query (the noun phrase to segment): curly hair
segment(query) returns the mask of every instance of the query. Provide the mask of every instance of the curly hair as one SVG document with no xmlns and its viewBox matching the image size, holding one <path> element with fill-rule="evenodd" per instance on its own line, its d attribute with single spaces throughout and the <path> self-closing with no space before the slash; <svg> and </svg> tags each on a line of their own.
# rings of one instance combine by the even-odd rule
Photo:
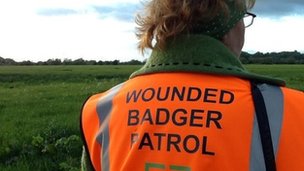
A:
<svg viewBox="0 0 304 171">
<path fill-rule="evenodd" d="M 203 23 L 207 23 L 217 16 L 217 15 L 222 14 L 226 17 L 230 16 L 229 15 L 229 8 L 227 4 L 229 0 L 152 0 L 145 4 L 144 10 L 136 16 L 136 21 L 135 21 L 138 26 L 136 31 L 136 35 L 139 40 L 138 48 L 143 54 L 146 48 L 154 49 L 156 48 L 162 50 L 165 48 L 167 40 L 175 37 L 183 33 L 189 33 L 198 22 Z M 241 10 L 246 10 L 251 8 L 254 6 L 255 0 L 234 0 L 235 7 Z M 153 40 L 157 41 L 157 45 L 153 45 Z"/>
</svg>

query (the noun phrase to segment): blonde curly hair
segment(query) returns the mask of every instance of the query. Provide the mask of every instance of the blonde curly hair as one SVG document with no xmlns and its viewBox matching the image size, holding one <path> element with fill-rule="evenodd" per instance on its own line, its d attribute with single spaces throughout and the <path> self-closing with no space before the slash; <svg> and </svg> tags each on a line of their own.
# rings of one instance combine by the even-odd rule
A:
<svg viewBox="0 0 304 171">
<path fill-rule="evenodd" d="M 156 48 L 162 50 L 165 48 L 167 40 L 175 37 L 183 33 L 191 33 L 192 28 L 199 23 L 207 24 L 220 14 L 222 14 L 228 19 L 230 12 L 228 4 L 229 3 L 233 2 L 235 7 L 239 10 L 246 11 L 254 6 L 255 0 L 235 0 L 233 1 L 229 0 L 151 0 L 146 3 L 143 11 L 136 16 L 136 23 L 138 26 L 136 31 L 136 35 L 139 40 L 138 48 L 143 54 L 146 48 L 154 49 Z M 157 41 L 157 45 L 153 45 L 153 40 Z"/>
</svg>

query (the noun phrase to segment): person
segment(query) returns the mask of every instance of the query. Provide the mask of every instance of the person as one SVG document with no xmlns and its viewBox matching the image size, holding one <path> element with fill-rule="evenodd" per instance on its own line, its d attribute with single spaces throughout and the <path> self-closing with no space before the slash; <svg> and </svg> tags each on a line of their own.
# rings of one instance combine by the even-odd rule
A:
<svg viewBox="0 0 304 171">
<path fill-rule="evenodd" d="M 303 131 L 304 115 L 302 107 L 304 100 L 304 96 L 302 92 L 286 88 L 284 81 L 251 73 L 244 68 L 239 59 L 244 42 L 245 28 L 251 25 L 256 14 L 248 12 L 254 6 L 255 0 L 149 0 L 145 5 L 143 12 L 138 14 L 136 21 L 138 26 L 136 35 L 139 39 L 139 50 L 143 52 L 147 49 L 152 49 L 151 56 L 143 67 L 131 75 L 130 79 L 116 86 L 105 92 L 94 95 L 87 100 L 83 106 L 81 118 L 81 128 L 85 144 L 82 166 L 84 170 L 120 171 L 152 171 L 156 170 L 185 171 L 224 171 L 248 170 L 252 171 L 275 170 L 304 170 L 304 163 L 301 158 L 304 151 L 304 140 Z"/>
</svg>

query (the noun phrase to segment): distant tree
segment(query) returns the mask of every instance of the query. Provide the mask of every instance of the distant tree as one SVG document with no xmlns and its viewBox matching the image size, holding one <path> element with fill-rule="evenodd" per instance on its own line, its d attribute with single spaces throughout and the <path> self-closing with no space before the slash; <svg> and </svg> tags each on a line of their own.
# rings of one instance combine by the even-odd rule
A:
<svg viewBox="0 0 304 171">
<path fill-rule="evenodd" d="M 264 56 L 264 54 L 260 52 L 257 52 L 251 56 L 254 58 L 260 58 Z"/>
<path fill-rule="evenodd" d="M 46 62 L 47 65 L 61 65 L 62 64 L 61 59 L 48 59 Z"/>
<path fill-rule="evenodd" d="M 19 65 L 34 65 L 35 63 L 28 60 L 20 62 L 19 61 Z"/>
<path fill-rule="evenodd" d="M 0 57 L 0 65 L 14 65 L 19 64 L 17 62 L 13 60 L 14 59 Z"/>
<path fill-rule="evenodd" d="M 240 56 L 247 58 L 251 57 L 252 55 L 247 52 L 242 51 Z"/>
<path fill-rule="evenodd" d="M 100 61 L 97 62 L 98 65 L 104 65 L 104 62 L 100 60 Z"/>
<path fill-rule="evenodd" d="M 250 62 L 250 58 L 252 55 L 246 52 L 242 52 L 240 56 L 240 61 L 244 64 L 249 64 Z"/>
<path fill-rule="evenodd" d="M 71 65 L 72 64 L 72 60 L 70 59 L 65 58 L 62 63 L 64 65 Z"/>
<path fill-rule="evenodd" d="M 16 65 L 18 63 L 12 59 L 8 58 L 6 58 L 5 61 L 6 64 L 9 65 Z"/>
<path fill-rule="evenodd" d="M 72 62 L 73 65 L 85 65 L 86 63 L 84 59 L 80 58 L 78 59 L 77 59 L 73 61 Z"/>
<path fill-rule="evenodd" d="M 90 61 L 86 61 L 86 65 L 96 65 L 98 63 L 94 60 L 88 60 Z"/>
<path fill-rule="evenodd" d="M 129 65 L 141 65 L 144 63 L 142 62 L 141 61 L 132 59 L 132 60 L 125 62 L 124 62 L 120 64 Z"/>
<path fill-rule="evenodd" d="M 104 61 L 103 64 L 106 65 L 112 65 L 112 61 Z"/>
<path fill-rule="evenodd" d="M 35 64 L 38 65 L 47 65 L 46 62 L 40 61 L 39 61 Z"/>
<path fill-rule="evenodd" d="M 5 59 L 0 56 L 0 65 L 5 65 Z"/>
<path fill-rule="evenodd" d="M 116 65 L 120 64 L 120 61 L 119 60 L 115 60 L 111 62 L 111 65 Z"/>
</svg>

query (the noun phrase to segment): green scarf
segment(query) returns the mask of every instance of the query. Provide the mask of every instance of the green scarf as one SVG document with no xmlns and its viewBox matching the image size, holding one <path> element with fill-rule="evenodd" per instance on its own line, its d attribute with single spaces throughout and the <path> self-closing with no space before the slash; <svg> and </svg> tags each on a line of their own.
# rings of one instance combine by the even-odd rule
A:
<svg viewBox="0 0 304 171">
<path fill-rule="evenodd" d="M 226 0 L 227 5 L 229 11 L 228 16 L 223 13 L 217 14 L 214 18 L 207 22 L 202 21 L 198 21 L 193 27 L 190 32 L 190 33 L 195 34 L 202 34 L 210 36 L 219 40 L 221 40 L 224 35 L 232 28 L 234 27 L 237 22 L 241 20 L 246 12 L 246 7 L 245 7 L 241 9 L 236 4 L 234 0 Z"/>
</svg>

